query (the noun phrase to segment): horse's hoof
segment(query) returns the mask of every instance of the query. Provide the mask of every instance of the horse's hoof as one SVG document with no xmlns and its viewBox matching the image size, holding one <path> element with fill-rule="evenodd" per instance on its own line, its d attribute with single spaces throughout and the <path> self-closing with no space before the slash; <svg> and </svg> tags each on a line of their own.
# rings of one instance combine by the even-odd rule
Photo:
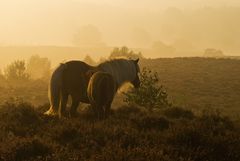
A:
<svg viewBox="0 0 240 161">
<path fill-rule="evenodd" d="M 51 116 L 57 116 L 58 114 L 52 110 L 49 110 L 45 112 L 44 115 Z"/>
</svg>

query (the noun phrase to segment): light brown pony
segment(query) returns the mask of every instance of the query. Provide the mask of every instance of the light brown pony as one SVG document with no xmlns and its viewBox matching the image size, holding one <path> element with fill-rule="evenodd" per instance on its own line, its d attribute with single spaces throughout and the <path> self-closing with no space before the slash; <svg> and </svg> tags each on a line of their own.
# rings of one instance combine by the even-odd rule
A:
<svg viewBox="0 0 240 161">
<path fill-rule="evenodd" d="M 87 74 L 88 72 L 93 70 L 106 72 L 112 75 L 116 83 L 116 89 L 120 88 L 125 82 L 129 82 L 133 84 L 137 89 L 140 85 L 138 74 L 140 72 L 138 63 L 139 59 L 135 60 L 121 59 L 117 59 L 108 61 L 102 63 L 97 66 L 91 66 L 81 61 L 70 61 L 66 63 L 62 64 L 58 67 L 56 69 L 53 73 L 50 81 L 49 90 L 49 94 L 50 106 L 49 110 L 44 114 L 51 115 L 59 115 L 60 118 L 65 111 L 69 94 L 72 99 L 72 103 L 70 113 L 71 116 L 74 116 L 76 114 L 76 110 L 80 102 L 86 103 L 90 103 L 87 94 L 87 89 L 90 77 Z"/>
<path fill-rule="evenodd" d="M 110 108 L 116 92 L 116 83 L 112 75 L 108 73 L 99 71 L 99 72 L 94 73 L 90 79 L 88 86 L 87 93 L 90 103 L 96 115 L 98 119 L 105 118 L 109 115 Z"/>
</svg>

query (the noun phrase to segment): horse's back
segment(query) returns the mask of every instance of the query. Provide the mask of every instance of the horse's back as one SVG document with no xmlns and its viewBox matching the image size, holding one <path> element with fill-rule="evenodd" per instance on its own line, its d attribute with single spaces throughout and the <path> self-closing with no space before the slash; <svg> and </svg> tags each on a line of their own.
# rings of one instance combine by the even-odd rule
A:
<svg viewBox="0 0 240 161">
<path fill-rule="evenodd" d="M 113 77 L 111 74 L 104 72 L 96 72 L 91 78 L 89 82 L 88 89 L 88 95 L 90 102 L 95 103 L 99 105 L 104 105 L 108 103 L 111 103 L 114 97 L 116 89 L 115 82 Z"/>
<path fill-rule="evenodd" d="M 64 70 L 63 77 L 63 87 L 66 92 L 72 95 L 76 95 L 77 96 L 84 102 L 88 102 L 87 95 L 86 96 L 87 87 L 89 80 L 89 79 L 86 75 L 87 71 L 91 70 L 93 67 L 81 61 L 70 61 L 64 64 L 66 64 L 66 69 Z"/>
</svg>

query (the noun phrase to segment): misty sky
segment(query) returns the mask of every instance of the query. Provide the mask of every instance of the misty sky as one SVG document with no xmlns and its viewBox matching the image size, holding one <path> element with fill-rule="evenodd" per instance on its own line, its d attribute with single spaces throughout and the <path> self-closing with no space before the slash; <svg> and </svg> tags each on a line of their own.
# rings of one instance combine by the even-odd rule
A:
<svg viewBox="0 0 240 161">
<path fill-rule="evenodd" d="M 0 0 L 0 45 L 52 45 L 71 46 L 74 34 L 84 25 L 92 25 L 96 26 L 101 34 L 102 41 L 110 46 L 116 46 L 127 45 L 131 47 L 149 47 L 156 41 L 162 41 L 168 44 L 173 44 L 179 40 L 187 40 L 187 42 L 193 44 L 198 48 L 214 47 L 219 48 L 223 43 L 229 46 L 222 46 L 225 50 L 233 52 L 239 51 L 236 47 L 240 42 L 240 38 L 237 38 L 238 28 L 228 29 L 234 22 L 239 20 L 240 15 L 238 11 L 234 21 L 229 23 L 229 26 L 221 25 L 220 29 L 215 30 L 216 27 L 223 23 L 218 13 L 225 15 L 225 10 L 229 16 L 223 17 L 227 20 L 236 13 L 231 13 L 231 7 L 235 7 L 235 10 L 239 10 L 238 6 L 240 5 L 239 0 L 147 0 L 84 0 Z M 205 7 L 222 8 L 214 12 L 208 11 L 204 18 L 204 9 Z M 210 41 L 204 41 L 205 37 L 200 37 L 204 35 L 208 36 L 211 31 L 215 32 L 209 38 L 205 38 Z M 195 25 L 199 22 L 199 26 L 194 28 L 193 33 L 189 33 L 192 29 L 191 25 Z M 212 13 L 213 18 L 208 21 L 204 21 L 205 17 L 209 17 Z M 176 9 L 181 10 L 179 15 Z M 200 19 L 194 22 L 195 17 Z M 225 34 L 220 37 L 218 35 L 222 33 Z M 205 29 L 210 30 L 205 33 Z M 202 24 L 207 24 L 207 27 Z M 228 32 L 232 30 L 235 32 Z"/>
</svg>

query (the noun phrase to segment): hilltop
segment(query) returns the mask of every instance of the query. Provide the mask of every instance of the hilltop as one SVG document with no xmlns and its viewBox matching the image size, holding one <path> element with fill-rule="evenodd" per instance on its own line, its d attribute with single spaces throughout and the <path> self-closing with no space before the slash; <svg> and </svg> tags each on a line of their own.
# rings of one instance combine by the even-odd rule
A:
<svg viewBox="0 0 240 161">
<path fill-rule="evenodd" d="M 150 59 L 142 60 L 141 66 L 145 66 L 154 71 L 158 72 L 160 80 L 160 83 L 164 85 L 167 89 L 168 93 L 174 104 L 185 106 L 197 109 L 214 107 L 219 108 L 224 111 L 230 114 L 236 114 L 239 112 L 240 102 L 239 95 L 240 97 L 240 60 L 236 59 L 223 58 L 219 59 L 215 58 L 199 58 L 168 58 Z"/>
<path fill-rule="evenodd" d="M 147 67 L 153 71 L 157 71 L 160 79 L 159 83 L 165 87 L 167 91 L 170 100 L 173 104 L 197 110 L 214 107 L 219 109 L 229 115 L 239 116 L 240 98 L 239 100 L 240 92 L 240 59 L 224 58 L 219 59 L 213 58 L 160 58 L 158 59 L 144 59 L 140 61 L 141 67 Z M 1 85 L 0 100 L 2 104 L 9 97 L 19 97 L 36 105 L 40 105 L 48 102 L 47 95 L 48 83 L 40 81 L 30 81 L 32 82 L 20 84 L 17 88 L 11 87 L 5 87 Z M 122 97 L 121 95 L 116 98 L 117 106 L 122 101 Z"/>
</svg>

